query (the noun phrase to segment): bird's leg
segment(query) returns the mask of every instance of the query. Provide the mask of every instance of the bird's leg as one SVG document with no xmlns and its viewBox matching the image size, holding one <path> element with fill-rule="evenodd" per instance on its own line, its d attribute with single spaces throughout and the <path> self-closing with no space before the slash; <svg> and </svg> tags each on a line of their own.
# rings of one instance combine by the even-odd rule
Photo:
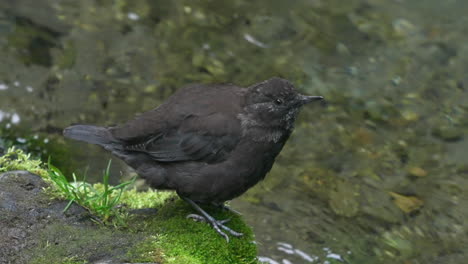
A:
<svg viewBox="0 0 468 264">
<path fill-rule="evenodd" d="M 231 208 L 232 207 L 225 205 L 227 204 L 221 203 L 217 203 L 213 202 L 212 205 L 213 205 L 227 211 L 229 211 L 233 213 L 238 215 L 242 215 L 241 213 L 236 210 Z"/>
<path fill-rule="evenodd" d="M 226 233 L 225 233 L 220 229 L 222 229 L 228 232 L 232 235 L 236 237 L 239 237 L 243 235 L 243 234 L 235 231 L 224 225 L 226 223 L 231 219 L 220 220 L 216 220 L 205 211 L 198 205 L 193 201 L 190 199 L 185 197 L 181 197 L 182 199 L 191 205 L 194 209 L 198 211 L 201 215 L 195 214 L 191 214 L 187 216 L 187 218 L 191 218 L 196 220 L 199 221 L 204 221 L 209 223 L 218 233 L 219 234 L 225 238 L 227 242 L 229 242 L 229 238 Z"/>
</svg>

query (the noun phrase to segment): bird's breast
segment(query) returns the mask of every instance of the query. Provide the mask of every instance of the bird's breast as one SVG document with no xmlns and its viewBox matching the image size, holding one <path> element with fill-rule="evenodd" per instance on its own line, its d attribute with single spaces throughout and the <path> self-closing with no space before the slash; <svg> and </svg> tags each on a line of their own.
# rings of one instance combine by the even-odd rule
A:
<svg viewBox="0 0 468 264">
<path fill-rule="evenodd" d="M 183 166 L 179 165 L 173 167 L 171 181 L 174 185 L 176 190 L 181 194 L 196 201 L 203 202 L 222 202 L 233 199 L 243 193 L 263 179 L 270 170 L 276 157 L 281 150 L 284 144 L 284 139 L 282 138 L 275 143 L 271 141 L 249 139 L 243 138 L 235 148 L 224 161 L 217 163 L 188 162 Z"/>
</svg>

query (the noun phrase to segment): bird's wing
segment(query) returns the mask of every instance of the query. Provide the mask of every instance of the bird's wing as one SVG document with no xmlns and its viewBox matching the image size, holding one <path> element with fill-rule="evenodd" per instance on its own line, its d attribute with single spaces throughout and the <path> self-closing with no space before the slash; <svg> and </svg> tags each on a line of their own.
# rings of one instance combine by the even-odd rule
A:
<svg viewBox="0 0 468 264">
<path fill-rule="evenodd" d="M 157 131 L 146 137 L 126 143 L 125 149 L 129 151 L 136 151 L 145 153 L 155 160 L 162 162 L 193 161 L 202 161 L 210 163 L 224 160 L 228 154 L 232 151 L 239 141 L 241 136 L 240 121 L 234 116 L 218 113 L 214 113 L 206 116 L 201 116 L 191 115 L 185 118 L 178 127 L 166 128 L 161 131 Z"/>
<path fill-rule="evenodd" d="M 190 161 L 216 162 L 225 159 L 229 152 L 231 152 L 239 141 L 241 136 L 241 125 L 236 115 L 243 110 L 243 89 L 232 85 L 191 85 L 179 90 L 156 109 L 146 112 L 120 126 L 108 128 L 112 135 L 123 148 L 130 151 L 137 151 L 145 153 L 155 160 L 163 162 Z"/>
</svg>

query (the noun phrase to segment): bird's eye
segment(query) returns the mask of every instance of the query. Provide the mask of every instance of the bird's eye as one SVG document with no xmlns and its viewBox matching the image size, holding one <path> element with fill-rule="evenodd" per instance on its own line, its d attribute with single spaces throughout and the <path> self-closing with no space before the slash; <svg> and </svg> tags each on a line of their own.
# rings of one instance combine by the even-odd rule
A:
<svg viewBox="0 0 468 264">
<path fill-rule="evenodd" d="M 283 103 L 283 100 L 278 98 L 278 99 L 275 100 L 275 104 L 280 105 Z"/>
</svg>

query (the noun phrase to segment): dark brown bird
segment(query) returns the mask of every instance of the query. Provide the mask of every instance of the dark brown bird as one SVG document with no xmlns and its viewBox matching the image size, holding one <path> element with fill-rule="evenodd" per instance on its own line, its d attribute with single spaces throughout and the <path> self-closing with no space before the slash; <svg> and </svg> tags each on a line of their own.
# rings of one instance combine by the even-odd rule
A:
<svg viewBox="0 0 468 264">
<path fill-rule="evenodd" d="M 198 204 L 213 204 L 224 208 L 224 202 L 240 195 L 264 178 L 272 167 L 274 161 L 292 132 L 294 123 L 301 105 L 324 98 L 320 96 L 307 96 L 299 94 L 288 80 L 278 78 L 274 78 L 243 88 L 231 84 L 215 85 L 189 85 L 179 90 L 158 107 L 142 114 L 122 125 L 113 127 L 101 127 L 89 125 L 74 125 L 63 130 L 66 137 L 99 145 L 124 161 L 136 171 L 152 188 L 175 190 L 179 196 L 193 206 L 201 215 L 192 214 L 188 217 L 206 221 L 212 225 L 214 229 L 228 241 L 230 241 L 224 230 L 234 236 L 243 235 L 225 226 L 226 220 L 216 220 L 203 210 Z"/>
</svg>

